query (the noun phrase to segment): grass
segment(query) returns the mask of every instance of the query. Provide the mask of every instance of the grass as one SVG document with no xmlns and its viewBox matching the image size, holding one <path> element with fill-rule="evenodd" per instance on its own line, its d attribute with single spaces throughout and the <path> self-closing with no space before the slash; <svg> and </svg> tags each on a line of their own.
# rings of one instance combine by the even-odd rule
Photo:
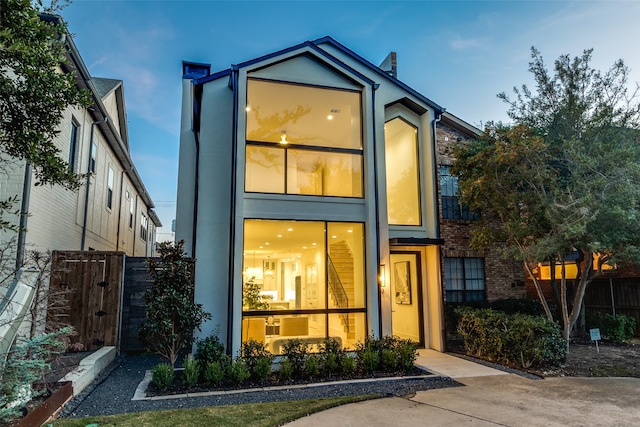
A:
<svg viewBox="0 0 640 427">
<path fill-rule="evenodd" d="M 55 427 L 84 427 L 90 424 L 96 424 L 101 427 L 115 426 L 122 427 L 147 427 L 198 426 L 218 425 L 231 426 L 238 426 L 275 427 L 323 410 L 342 405 L 382 397 L 378 394 L 370 395 L 301 400 L 294 403 L 290 401 L 226 406 L 204 407 L 188 409 L 154 411 L 106 416 L 101 416 L 71 419 L 60 419 L 46 424 Z"/>
</svg>

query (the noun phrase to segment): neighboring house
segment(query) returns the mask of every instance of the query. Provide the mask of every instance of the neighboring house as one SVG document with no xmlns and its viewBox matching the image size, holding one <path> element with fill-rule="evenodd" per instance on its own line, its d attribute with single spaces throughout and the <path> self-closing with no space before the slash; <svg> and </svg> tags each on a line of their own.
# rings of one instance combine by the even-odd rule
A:
<svg viewBox="0 0 640 427">
<path fill-rule="evenodd" d="M 95 78 L 90 75 L 71 37 L 67 37 L 69 67 L 65 65 L 60 72 L 75 72 L 78 86 L 90 90 L 93 103 L 89 108 L 68 108 L 60 124 L 60 131 L 54 142 L 73 170 L 78 173 L 91 174 L 78 192 L 67 190 L 60 186 L 36 186 L 31 168 L 23 161 L 16 161 L 9 172 L 0 174 L 0 198 L 4 199 L 17 194 L 22 201 L 23 215 L 11 219 L 13 224 L 25 226 L 22 232 L 2 232 L 1 239 L 5 242 L 13 238 L 17 240 L 17 263 L 20 264 L 27 250 L 82 250 L 121 251 L 131 256 L 149 256 L 153 254 L 156 228 L 162 224 L 153 210 L 154 205 L 135 167 L 130 155 L 122 80 Z"/>
<path fill-rule="evenodd" d="M 385 61 L 387 73 L 329 37 L 297 45 L 211 74 L 209 64 L 183 62 L 183 92 L 177 210 L 176 240 L 185 239 L 188 254 L 196 258 L 195 297 L 214 318 L 203 326 L 202 337 L 217 331 L 234 355 L 243 341 L 251 338 L 265 342 L 276 354 L 291 337 L 299 337 L 314 345 L 326 337 L 335 337 L 348 349 L 369 333 L 410 338 L 431 349 L 444 350 L 444 324 L 437 186 L 438 180 L 435 144 L 436 125 L 444 109 L 394 77 L 394 56 Z"/>
<path fill-rule="evenodd" d="M 462 303 L 478 301 L 491 301 L 507 298 L 522 298 L 526 296 L 524 270 L 521 263 L 503 259 L 500 255 L 500 243 L 496 242 L 489 248 L 482 250 L 473 250 L 470 246 L 472 225 L 478 214 L 472 212 L 458 200 L 458 184 L 457 177 L 450 174 L 450 168 L 455 160 L 452 156 L 451 150 L 456 143 L 476 138 L 482 131 L 446 111 L 437 125 L 437 160 L 439 173 L 440 211 L 440 233 L 444 242 L 442 246 L 443 278 L 446 294 L 445 299 L 447 303 Z"/>
</svg>

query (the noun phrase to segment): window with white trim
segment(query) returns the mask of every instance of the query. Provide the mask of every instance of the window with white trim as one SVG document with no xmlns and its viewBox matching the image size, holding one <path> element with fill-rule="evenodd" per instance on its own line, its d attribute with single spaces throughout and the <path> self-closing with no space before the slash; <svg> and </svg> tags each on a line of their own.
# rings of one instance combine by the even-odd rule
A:
<svg viewBox="0 0 640 427">
<path fill-rule="evenodd" d="M 106 206 L 108 209 L 112 209 L 113 201 L 114 179 L 114 170 L 109 165 L 108 170 L 107 187 L 107 191 Z"/>
</svg>

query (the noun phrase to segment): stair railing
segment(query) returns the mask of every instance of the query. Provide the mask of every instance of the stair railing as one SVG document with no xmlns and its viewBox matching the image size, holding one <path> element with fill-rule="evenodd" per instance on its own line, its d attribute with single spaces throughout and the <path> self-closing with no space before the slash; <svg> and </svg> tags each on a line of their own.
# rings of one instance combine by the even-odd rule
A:
<svg viewBox="0 0 640 427">
<path fill-rule="evenodd" d="M 340 279 L 336 269 L 329 255 L 327 255 L 328 275 L 328 281 L 329 287 L 333 295 L 338 308 L 349 308 L 349 300 L 345 289 Z M 350 326 L 348 320 L 348 313 L 340 313 L 343 321 L 346 326 L 348 332 L 350 332 Z"/>
</svg>

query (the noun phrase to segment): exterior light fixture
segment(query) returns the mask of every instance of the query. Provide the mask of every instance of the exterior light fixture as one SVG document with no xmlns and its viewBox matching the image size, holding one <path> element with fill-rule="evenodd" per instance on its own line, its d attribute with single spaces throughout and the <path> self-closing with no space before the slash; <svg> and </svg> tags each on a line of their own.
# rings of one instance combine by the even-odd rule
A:
<svg viewBox="0 0 640 427">
<path fill-rule="evenodd" d="M 288 142 L 286 138 L 286 131 L 282 131 L 281 135 L 281 139 L 280 144 L 288 144 Z"/>
<path fill-rule="evenodd" d="M 385 265 L 379 265 L 378 272 L 378 278 L 379 284 L 381 288 L 385 288 L 386 287 L 385 272 Z"/>
</svg>

